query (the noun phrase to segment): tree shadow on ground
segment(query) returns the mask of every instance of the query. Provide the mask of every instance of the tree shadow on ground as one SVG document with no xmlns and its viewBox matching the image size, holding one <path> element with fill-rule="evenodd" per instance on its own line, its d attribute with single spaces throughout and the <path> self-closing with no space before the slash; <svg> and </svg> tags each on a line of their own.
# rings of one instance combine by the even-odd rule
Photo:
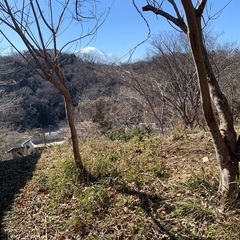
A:
<svg viewBox="0 0 240 240">
<path fill-rule="evenodd" d="M 24 187 L 28 180 L 32 178 L 35 167 L 40 157 L 41 153 L 37 153 L 21 158 L 14 159 L 12 160 L 8 160 L 0 162 L 0 239 L 7 239 L 7 235 L 4 232 L 2 223 L 5 212 L 11 209 L 16 194 L 18 194 L 23 187 Z"/>
<path fill-rule="evenodd" d="M 174 235 L 169 231 L 169 227 L 167 222 L 166 221 L 162 222 L 157 216 L 155 213 L 158 208 L 162 205 L 166 205 L 164 200 L 161 196 L 154 194 L 149 194 L 142 191 L 138 191 L 128 187 L 127 187 L 123 189 L 122 193 L 127 194 L 138 197 L 139 199 L 139 206 L 146 212 L 148 216 L 150 216 L 155 226 L 155 229 L 158 229 L 158 232 L 168 237 L 162 239 L 169 239 L 174 240 L 176 239 Z M 165 210 L 165 211 L 172 211 L 172 207 L 170 206 L 165 206 Z M 166 208 L 170 208 L 168 210 Z"/>
</svg>

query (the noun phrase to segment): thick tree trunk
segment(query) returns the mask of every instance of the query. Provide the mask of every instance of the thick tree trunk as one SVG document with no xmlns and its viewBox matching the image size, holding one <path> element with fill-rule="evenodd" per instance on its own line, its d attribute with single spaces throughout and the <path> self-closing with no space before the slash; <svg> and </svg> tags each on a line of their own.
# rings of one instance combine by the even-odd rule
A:
<svg viewBox="0 0 240 240">
<path fill-rule="evenodd" d="M 147 5 L 143 7 L 143 11 L 151 11 L 156 14 L 164 17 L 180 28 L 188 37 L 198 77 L 201 95 L 203 111 L 208 127 L 210 131 L 215 149 L 217 161 L 218 161 L 220 169 L 219 191 L 222 196 L 223 203 L 232 201 L 236 196 L 239 191 L 237 181 L 239 178 L 239 165 L 238 165 L 240 153 L 240 140 L 237 142 L 237 135 L 234 129 L 233 122 L 233 117 L 227 99 L 221 91 L 209 61 L 207 52 L 204 46 L 202 33 L 201 20 L 205 6 L 206 6 L 207 0 L 200 0 L 196 9 L 191 0 L 181 0 L 187 21 L 187 25 L 181 15 L 175 2 L 176 1 L 168 1 L 173 7 L 177 16 L 178 17 L 174 17 L 160 8 L 155 7 L 153 0 L 153 5 Z M 218 119 L 216 120 L 212 105 L 212 101 L 216 108 Z M 219 126 L 217 121 L 219 121 Z"/>
<path fill-rule="evenodd" d="M 207 54 L 204 48 L 205 56 L 205 63 L 207 68 L 207 72 L 209 81 L 209 86 L 212 100 L 216 108 L 219 121 L 219 126 L 221 134 L 227 149 L 228 154 L 227 158 L 220 163 L 220 176 L 221 176 L 219 184 L 219 191 L 223 196 L 226 194 L 231 196 L 238 192 L 238 185 L 236 181 L 239 177 L 239 164 L 238 166 L 239 158 L 239 149 L 236 132 L 234 128 L 233 120 L 233 116 L 229 105 L 227 99 L 220 89 L 218 82 L 214 74 Z"/>
<path fill-rule="evenodd" d="M 237 152 L 237 143 L 236 134 L 233 127 L 232 114 L 229 110 L 226 98 L 221 92 L 217 82 L 211 69 L 211 66 L 208 60 L 206 51 L 204 47 L 201 24 L 201 18 L 202 14 L 198 14 L 190 1 L 186 0 L 182 0 L 182 2 L 185 12 L 188 24 L 188 32 L 187 32 L 198 76 L 201 93 L 204 115 L 212 137 L 217 159 L 220 169 L 220 178 L 219 191 L 222 196 L 222 203 L 231 202 L 236 196 L 238 189 L 237 180 L 239 176 L 239 172 Z M 214 114 L 212 106 L 212 100 L 216 107 L 221 126 L 219 127 Z M 210 92 L 211 91 L 212 98 L 211 99 Z"/>
</svg>

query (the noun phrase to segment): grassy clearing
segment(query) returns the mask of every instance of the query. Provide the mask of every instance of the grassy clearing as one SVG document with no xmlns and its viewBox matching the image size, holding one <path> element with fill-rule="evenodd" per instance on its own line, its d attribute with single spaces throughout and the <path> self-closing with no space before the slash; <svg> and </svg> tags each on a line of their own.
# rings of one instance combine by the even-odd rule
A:
<svg viewBox="0 0 240 240">
<path fill-rule="evenodd" d="M 50 149 L 43 153 L 37 164 L 32 177 L 15 197 L 11 207 L 6 211 L 2 222 L 4 230 L 9 239 L 232 239 L 239 239 L 240 233 L 239 225 L 240 215 L 235 211 L 227 211 L 223 213 L 218 210 L 217 188 L 218 184 L 218 172 L 214 160 L 214 155 L 210 138 L 206 133 L 189 133 L 180 131 L 171 135 L 157 136 L 133 137 L 121 140 L 93 139 L 83 140 L 80 145 L 85 167 L 99 180 L 84 187 L 77 182 L 78 177 L 71 152 L 69 146 L 60 146 Z"/>
</svg>

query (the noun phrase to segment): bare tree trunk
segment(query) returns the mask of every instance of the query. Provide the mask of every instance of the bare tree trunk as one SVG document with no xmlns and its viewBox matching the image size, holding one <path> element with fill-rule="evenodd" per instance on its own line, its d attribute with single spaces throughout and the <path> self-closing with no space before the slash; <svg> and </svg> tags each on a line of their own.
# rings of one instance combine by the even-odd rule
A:
<svg viewBox="0 0 240 240">
<path fill-rule="evenodd" d="M 70 92 L 67 88 L 64 92 L 61 91 L 64 97 L 66 113 L 67 115 L 67 119 L 69 126 L 71 134 L 72 145 L 75 163 L 78 171 L 79 175 L 78 177 L 80 182 L 82 182 L 86 183 L 90 181 L 95 181 L 96 179 L 92 174 L 87 171 L 83 164 L 79 149 L 79 145 L 77 132 L 75 126 L 73 115 L 72 104 Z"/>
<path fill-rule="evenodd" d="M 223 204 L 228 203 L 232 204 L 235 200 L 239 190 L 237 182 L 239 179 L 239 167 L 240 145 L 240 136 L 237 142 L 237 135 L 234 129 L 233 122 L 233 116 L 227 100 L 223 93 L 221 91 L 211 66 L 203 41 L 202 29 L 201 24 L 201 20 L 207 0 L 202 0 L 197 2 L 197 7 L 195 8 L 191 0 L 181 0 L 187 21 L 187 25 L 175 1 L 171 0 L 167 1 L 172 5 L 176 14 L 176 17 L 162 10 L 157 1 L 151 1 L 151 5 L 147 5 L 143 7 L 143 11 L 151 11 L 166 18 L 181 29 L 188 37 L 197 73 L 200 88 L 203 110 L 206 122 L 210 131 L 215 149 L 217 160 L 219 164 L 220 170 L 219 193 L 221 194 Z M 216 106 L 218 120 L 213 112 L 212 102 Z M 220 123 L 218 126 L 217 119 Z"/>
<path fill-rule="evenodd" d="M 73 117 L 73 112 L 72 108 L 71 97 L 69 91 L 66 91 L 66 93 L 64 93 L 65 106 L 67 117 L 67 119 L 69 126 L 71 134 L 72 145 L 73 149 L 74 158 L 76 163 L 76 165 L 79 170 L 84 169 L 84 166 L 83 166 L 80 153 L 79 148 L 78 138 L 76 129 Z"/>
<path fill-rule="evenodd" d="M 220 124 L 220 131 L 228 152 L 228 156 L 220 162 L 220 170 L 221 176 L 219 184 L 219 190 L 224 196 L 224 192 L 229 189 L 229 194 L 232 195 L 238 191 L 238 185 L 236 181 L 239 177 L 239 164 L 238 166 L 239 158 L 239 144 L 237 140 L 237 136 L 236 132 L 234 128 L 233 120 L 233 116 L 231 110 L 231 109 L 225 96 L 222 92 L 220 88 L 217 80 L 214 74 L 209 61 L 208 56 L 205 49 L 205 63 L 207 68 L 207 72 L 209 81 L 209 86 L 212 99 L 217 111 L 218 116 Z"/>
<path fill-rule="evenodd" d="M 87 170 L 85 168 L 83 164 L 79 149 L 79 146 L 78 137 L 75 125 L 73 114 L 72 104 L 72 100 L 69 89 L 67 88 L 65 79 L 63 74 L 62 73 L 60 68 L 57 68 L 57 69 L 56 73 L 59 79 L 62 84 L 60 86 L 59 84 L 55 86 L 60 92 L 63 95 L 65 103 L 65 107 L 66 115 L 71 134 L 72 145 L 75 163 L 78 171 L 79 173 L 79 180 L 85 182 L 89 180 L 94 180 L 94 177 L 89 174 Z"/>
<path fill-rule="evenodd" d="M 233 127 L 232 113 L 230 111 L 226 98 L 222 93 L 214 76 L 211 70 L 211 66 L 208 60 L 206 51 L 204 47 L 201 24 L 201 19 L 202 13 L 196 12 L 190 1 L 182 0 L 188 24 L 188 33 L 187 33 L 191 47 L 197 71 L 201 92 L 204 115 L 208 126 L 211 133 L 215 149 L 217 159 L 220 169 L 220 178 L 219 191 L 222 196 L 222 203 L 231 203 L 233 199 L 235 199 L 238 189 L 237 179 L 239 178 L 239 171 L 237 153 L 237 144 L 236 133 Z M 213 103 L 215 104 L 219 118 L 220 124 L 220 129 L 219 127 L 214 114 L 211 101 L 210 90 L 212 95 Z"/>
</svg>

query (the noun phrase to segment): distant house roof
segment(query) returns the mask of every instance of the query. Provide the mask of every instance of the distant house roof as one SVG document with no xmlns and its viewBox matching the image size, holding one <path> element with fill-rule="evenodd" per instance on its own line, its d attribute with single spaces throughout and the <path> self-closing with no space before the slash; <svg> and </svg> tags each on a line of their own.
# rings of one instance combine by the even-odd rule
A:
<svg viewBox="0 0 240 240">
<path fill-rule="evenodd" d="M 19 147 L 15 147 L 8 150 L 7 153 L 8 153 L 22 149 L 23 149 L 23 146 Z"/>
<path fill-rule="evenodd" d="M 28 143 L 29 143 L 34 146 L 33 141 L 32 143 L 31 139 L 29 139 L 25 141 L 21 144 L 22 147 L 26 145 Z"/>
<path fill-rule="evenodd" d="M 12 153 L 10 152 L 21 150 L 22 149 L 29 143 L 33 146 L 31 147 L 35 147 L 35 146 L 31 140 L 32 139 L 29 139 L 25 141 L 20 145 L 22 146 L 10 148 L 7 152 L 8 153 Z"/>
</svg>

